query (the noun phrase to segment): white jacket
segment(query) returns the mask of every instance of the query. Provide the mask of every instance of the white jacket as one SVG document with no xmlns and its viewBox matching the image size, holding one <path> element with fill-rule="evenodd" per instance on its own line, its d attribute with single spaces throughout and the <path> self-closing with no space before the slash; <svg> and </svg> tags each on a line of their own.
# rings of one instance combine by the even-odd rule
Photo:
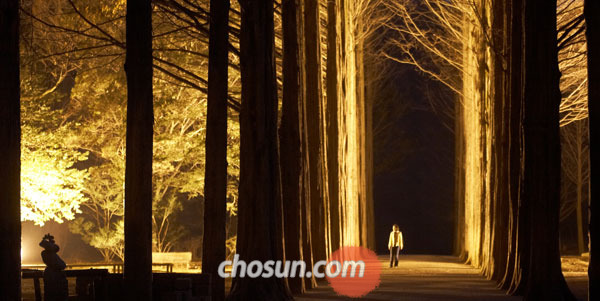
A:
<svg viewBox="0 0 600 301">
<path fill-rule="evenodd" d="M 403 247 L 403 239 L 402 232 L 400 231 L 392 231 L 389 236 L 388 249 L 390 249 L 393 247 L 399 247 L 402 251 Z"/>
</svg>

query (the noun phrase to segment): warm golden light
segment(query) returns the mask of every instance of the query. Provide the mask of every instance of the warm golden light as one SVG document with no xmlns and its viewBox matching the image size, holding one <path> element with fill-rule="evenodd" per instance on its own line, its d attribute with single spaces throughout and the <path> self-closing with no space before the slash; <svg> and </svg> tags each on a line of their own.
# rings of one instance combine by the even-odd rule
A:
<svg viewBox="0 0 600 301">
<path fill-rule="evenodd" d="M 88 173 L 71 168 L 71 164 L 65 156 L 55 156 L 51 153 L 43 151 L 32 151 L 24 150 L 22 159 L 21 194 L 21 221 L 32 221 L 37 225 L 42 226 L 47 222 L 51 220 L 61 223 L 65 220 L 71 220 L 75 218 L 75 214 L 80 212 L 80 204 L 86 200 L 82 192 L 84 183 Z"/>
</svg>

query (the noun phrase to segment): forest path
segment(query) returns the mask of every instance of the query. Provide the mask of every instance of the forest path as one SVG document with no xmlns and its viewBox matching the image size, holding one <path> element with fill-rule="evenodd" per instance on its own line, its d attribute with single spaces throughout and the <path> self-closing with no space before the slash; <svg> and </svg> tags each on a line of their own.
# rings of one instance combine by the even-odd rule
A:
<svg viewBox="0 0 600 301">
<path fill-rule="evenodd" d="M 360 300 L 396 300 L 401 301 L 426 300 L 521 300 L 521 297 L 507 296 L 505 292 L 496 288 L 496 284 L 492 281 L 487 280 L 481 276 L 479 270 L 469 265 L 461 263 L 456 257 L 448 256 L 414 255 L 401 255 L 398 268 L 388 268 L 389 256 L 380 256 L 380 260 L 385 266 L 382 272 L 380 286 Z M 295 297 L 295 300 L 305 301 L 312 300 L 346 300 L 351 298 L 339 296 L 328 286 L 323 286 L 312 290 L 301 296 Z"/>
</svg>

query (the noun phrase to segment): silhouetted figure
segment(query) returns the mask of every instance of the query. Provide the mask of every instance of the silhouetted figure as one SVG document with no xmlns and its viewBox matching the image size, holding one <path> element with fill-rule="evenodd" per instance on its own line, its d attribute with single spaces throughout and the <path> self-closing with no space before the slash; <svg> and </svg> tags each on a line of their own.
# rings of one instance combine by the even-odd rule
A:
<svg viewBox="0 0 600 301">
<path fill-rule="evenodd" d="M 38 244 L 45 250 L 40 253 L 43 261 L 47 267 L 44 272 L 44 301 L 64 301 L 68 299 L 68 282 L 64 270 L 66 266 L 65 262 L 58 256 L 59 246 L 55 244 L 54 237 L 48 233 L 44 236 L 42 241 Z"/>
<path fill-rule="evenodd" d="M 388 245 L 388 249 L 390 250 L 390 267 L 398 267 L 399 254 L 403 247 L 403 237 L 398 225 L 394 223 L 392 230 L 390 234 Z"/>
</svg>

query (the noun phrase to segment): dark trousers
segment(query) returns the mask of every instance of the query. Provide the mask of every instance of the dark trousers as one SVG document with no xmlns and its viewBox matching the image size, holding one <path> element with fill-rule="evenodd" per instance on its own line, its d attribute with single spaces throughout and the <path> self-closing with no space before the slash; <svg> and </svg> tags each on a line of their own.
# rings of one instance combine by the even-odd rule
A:
<svg viewBox="0 0 600 301">
<path fill-rule="evenodd" d="M 397 267 L 399 258 L 400 248 L 398 247 L 392 247 L 390 250 L 390 267 Z"/>
</svg>

